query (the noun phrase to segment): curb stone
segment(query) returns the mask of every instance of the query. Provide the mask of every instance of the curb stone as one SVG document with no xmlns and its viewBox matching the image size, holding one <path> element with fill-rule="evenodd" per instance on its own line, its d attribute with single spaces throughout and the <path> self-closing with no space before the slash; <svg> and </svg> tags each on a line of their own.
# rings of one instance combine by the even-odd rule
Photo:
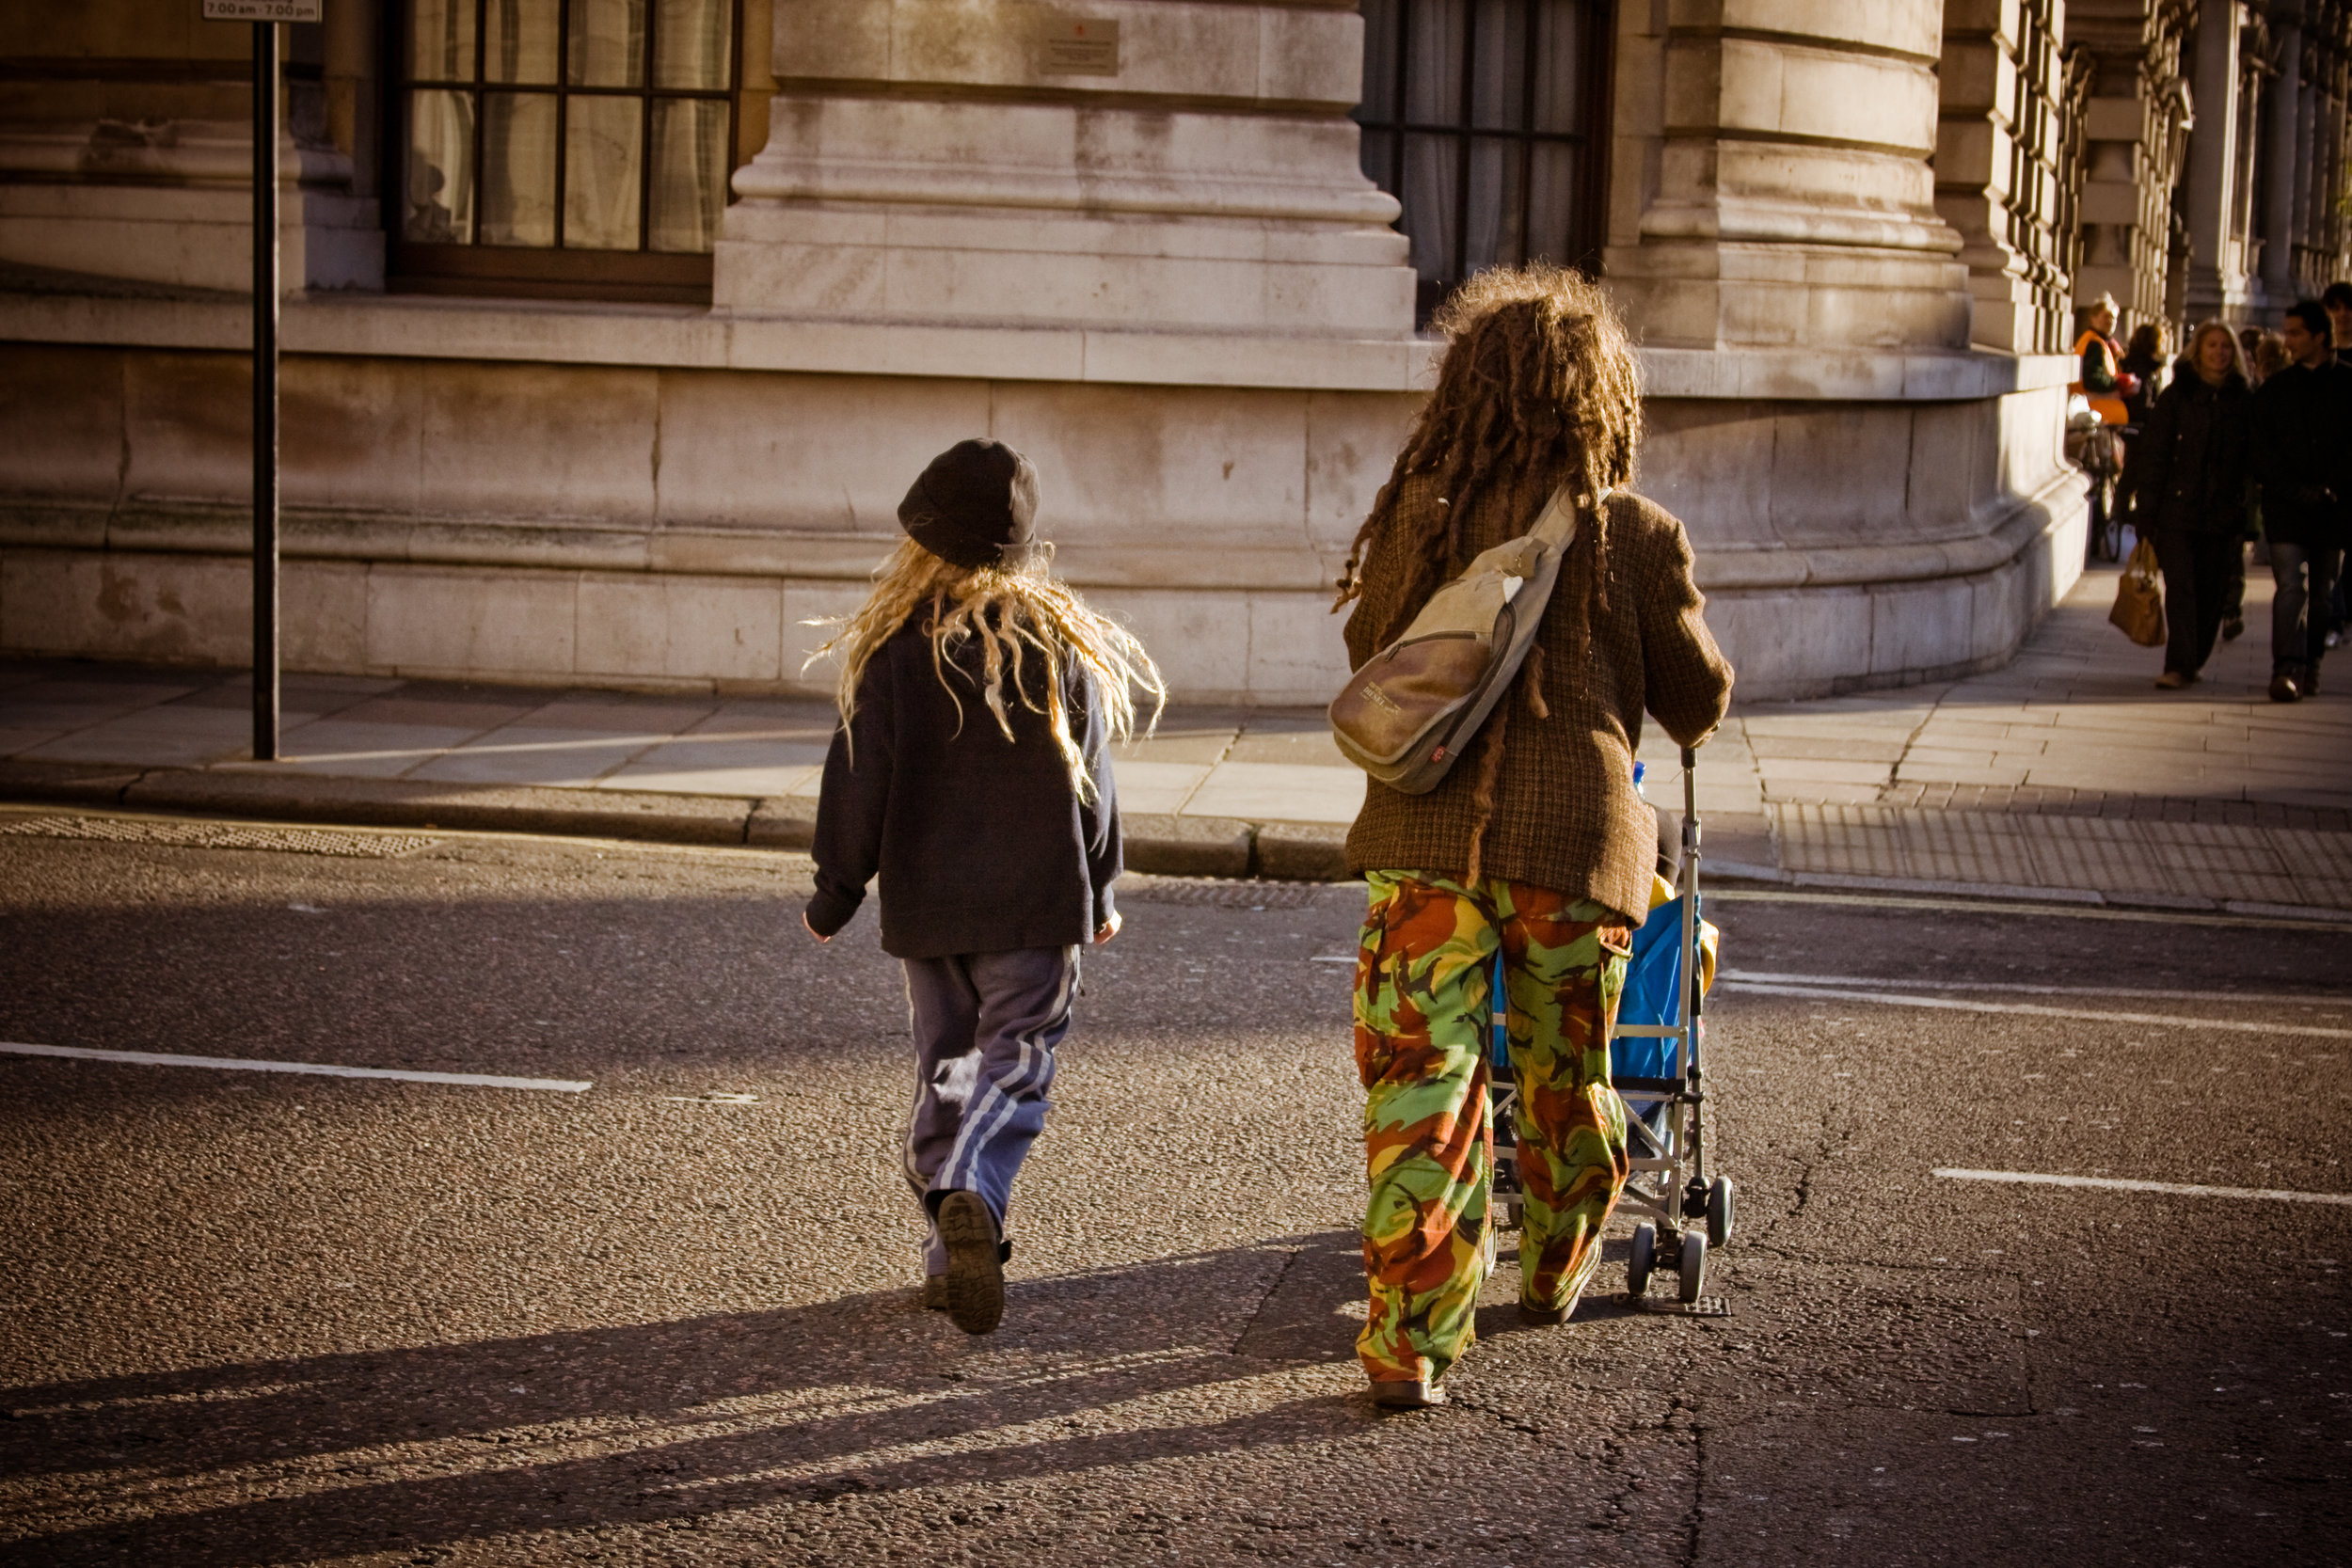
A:
<svg viewBox="0 0 2352 1568">
<path fill-rule="evenodd" d="M 814 840 L 813 804 L 801 797 L 755 799 L 583 789 L 446 785 L 416 782 L 248 771 L 0 761 L 0 801 L 199 813 L 225 816 L 363 826 L 518 832 L 805 851 Z M 1151 874 L 1232 879 L 1250 877 L 1260 831 L 1241 819 L 1139 815 L 1126 817 L 1125 860 L 1131 869 Z M 1286 847 L 1286 831 L 1277 831 L 1276 861 L 1297 870 L 1257 872 L 1286 879 L 1345 879 L 1343 864 Z"/>
<path fill-rule="evenodd" d="M 72 803 L 104 806 L 119 806 L 126 790 L 142 777 L 143 770 L 133 768 L 0 761 L 0 799 L 23 801 Z"/>
<path fill-rule="evenodd" d="M 1270 879 L 1328 881 L 1346 880 L 1352 876 L 1346 863 L 1345 844 L 1348 829 L 1342 825 L 1277 823 L 1261 827 L 1256 833 L 1257 875 Z"/>
<path fill-rule="evenodd" d="M 1152 813 L 1123 816 L 1123 858 L 1127 868 L 1151 874 L 1197 877 L 1243 878 L 1250 875 L 1253 832 L 1250 823 L 1238 819 L 1216 817 L 1184 817 Z"/>
</svg>

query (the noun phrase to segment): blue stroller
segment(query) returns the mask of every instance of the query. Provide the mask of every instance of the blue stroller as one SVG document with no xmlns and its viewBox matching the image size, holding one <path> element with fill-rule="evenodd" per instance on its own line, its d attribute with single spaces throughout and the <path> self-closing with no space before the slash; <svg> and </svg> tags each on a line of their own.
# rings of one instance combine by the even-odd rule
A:
<svg viewBox="0 0 2352 1568">
<path fill-rule="evenodd" d="M 1703 1117 L 1703 980 L 1710 972 L 1701 945 L 1709 932 L 1702 918 L 1698 879 L 1700 834 L 1693 779 L 1694 753 L 1682 750 L 1684 805 L 1675 897 L 1655 907 L 1635 935 L 1611 1045 L 1611 1079 L 1627 1106 L 1630 1172 L 1618 1210 L 1637 1217 L 1628 1269 L 1628 1291 L 1639 1303 L 1661 1261 L 1677 1271 L 1679 1303 L 1695 1306 L 1702 1298 L 1709 1250 L 1726 1244 L 1733 1231 L 1735 1193 L 1728 1177 L 1707 1177 Z M 1515 1149 L 1518 1092 L 1508 1058 L 1505 1008 L 1497 1008 L 1491 1028 L 1489 1096 L 1496 1148 L 1494 1192 L 1504 1228 L 1518 1228 L 1522 1212 Z M 1494 996 L 1502 995 L 1499 955 Z"/>
</svg>

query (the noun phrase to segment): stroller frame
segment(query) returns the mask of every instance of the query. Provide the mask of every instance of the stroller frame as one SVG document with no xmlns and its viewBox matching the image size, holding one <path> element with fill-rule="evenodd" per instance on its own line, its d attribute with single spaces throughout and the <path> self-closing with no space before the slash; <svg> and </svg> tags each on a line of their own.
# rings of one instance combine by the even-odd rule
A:
<svg viewBox="0 0 2352 1568">
<path fill-rule="evenodd" d="M 1626 1104 L 1629 1173 L 1616 1210 L 1637 1219 L 1628 1268 L 1629 1294 L 1642 1300 L 1660 1262 L 1666 1261 L 1678 1277 L 1679 1302 L 1694 1306 L 1702 1297 L 1709 1250 L 1726 1244 L 1733 1227 L 1734 1189 L 1727 1177 L 1708 1178 L 1704 1122 L 1703 1003 L 1699 874 L 1701 831 L 1695 798 L 1693 750 L 1681 749 L 1683 804 L 1677 884 L 1681 911 L 1676 1024 L 1613 1024 L 1610 1038 L 1672 1038 L 1675 1074 L 1664 1078 L 1612 1077 L 1614 1088 Z M 1496 1145 L 1494 1192 L 1505 1228 L 1519 1228 L 1523 1215 L 1515 1150 L 1518 1088 L 1507 1063 L 1507 1018 L 1498 953 L 1489 1065 L 1490 1116 Z M 1663 1127 L 1653 1129 L 1645 1116 L 1664 1108 Z"/>
</svg>

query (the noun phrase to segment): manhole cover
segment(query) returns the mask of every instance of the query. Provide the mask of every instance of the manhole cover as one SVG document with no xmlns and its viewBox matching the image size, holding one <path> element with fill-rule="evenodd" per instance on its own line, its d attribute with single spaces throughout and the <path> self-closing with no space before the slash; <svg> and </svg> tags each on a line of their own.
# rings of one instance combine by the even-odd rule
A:
<svg viewBox="0 0 2352 1568">
<path fill-rule="evenodd" d="M 1627 1298 L 1637 1310 L 1650 1314 L 1701 1317 L 1728 1317 L 1728 1309 L 1725 1298 L 1708 1295 L 1692 1303 L 1684 1303 L 1676 1299 L 1646 1296 Z"/>
<path fill-rule="evenodd" d="M 407 855 L 438 842 L 437 838 L 409 834 L 246 826 L 221 823 L 65 816 L 0 820 L 0 834 L 215 848 L 241 848 L 358 858 L 394 858 Z"/>
</svg>

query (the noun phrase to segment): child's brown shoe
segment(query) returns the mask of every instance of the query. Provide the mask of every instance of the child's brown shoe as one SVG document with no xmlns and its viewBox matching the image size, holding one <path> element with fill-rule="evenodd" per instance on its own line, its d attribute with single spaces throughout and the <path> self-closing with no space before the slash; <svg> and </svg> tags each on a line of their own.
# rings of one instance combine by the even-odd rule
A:
<svg viewBox="0 0 2352 1568">
<path fill-rule="evenodd" d="M 1001 1323 L 1005 1303 L 1002 1254 L 993 1218 L 980 1195 L 968 1191 L 949 1192 L 940 1202 L 936 1223 L 949 1256 L 946 1283 L 946 1307 L 952 1321 L 968 1335 L 992 1333 Z"/>
</svg>

